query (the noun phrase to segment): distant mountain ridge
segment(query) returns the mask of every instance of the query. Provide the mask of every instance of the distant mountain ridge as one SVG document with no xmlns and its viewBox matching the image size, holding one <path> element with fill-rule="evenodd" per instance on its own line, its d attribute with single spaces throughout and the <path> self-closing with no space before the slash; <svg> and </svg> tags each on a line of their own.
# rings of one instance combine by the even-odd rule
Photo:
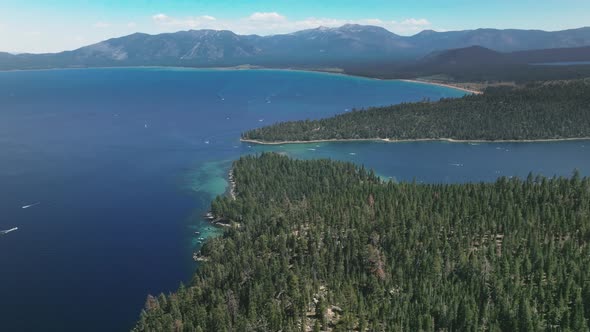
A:
<svg viewBox="0 0 590 332">
<path fill-rule="evenodd" d="M 139 33 L 107 40 L 71 51 L 51 54 L 24 54 L 14 55 L 7 53 L 0 53 L 0 69 L 19 69 L 71 67 L 122 66 L 138 66 L 142 65 L 203 67 L 210 66 L 230 66 L 247 64 L 265 66 L 337 66 L 350 63 L 368 63 L 372 61 L 413 61 L 436 51 L 469 47 L 475 45 L 499 52 L 509 52 L 544 49 L 590 46 L 590 27 L 553 32 L 534 30 L 505 30 L 489 29 L 443 32 L 427 30 L 412 36 L 400 36 L 380 27 L 348 24 L 337 28 L 322 27 L 286 34 L 269 36 L 239 35 L 230 31 L 194 30 L 154 35 Z"/>
<path fill-rule="evenodd" d="M 573 48 L 562 48 L 544 49 L 510 52 L 504 53 L 495 51 L 481 46 L 472 46 L 470 47 L 433 52 L 418 61 L 416 65 L 421 67 L 434 66 L 458 66 L 505 65 L 545 63 L 558 62 L 571 62 L 586 61 L 590 60 L 590 46 L 586 46 Z"/>
<path fill-rule="evenodd" d="M 519 82 L 565 80 L 580 79 L 590 77 L 590 65 L 576 65 L 575 62 L 586 63 L 590 60 L 590 46 L 571 48 L 562 48 L 531 50 L 510 52 L 500 52 L 479 46 L 471 46 L 469 47 L 433 52 L 414 62 L 402 64 L 380 63 L 371 68 L 367 67 L 348 68 L 347 73 L 382 78 L 422 78 L 428 80 L 454 82 Z M 553 66 L 540 66 L 535 64 L 550 64 L 553 63 L 565 63 L 569 65 Z"/>
</svg>

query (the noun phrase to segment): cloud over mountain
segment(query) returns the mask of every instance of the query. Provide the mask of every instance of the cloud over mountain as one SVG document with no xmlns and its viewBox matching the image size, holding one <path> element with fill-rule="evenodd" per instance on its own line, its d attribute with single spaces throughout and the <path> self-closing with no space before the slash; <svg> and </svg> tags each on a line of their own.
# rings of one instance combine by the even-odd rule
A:
<svg viewBox="0 0 590 332">
<path fill-rule="evenodd" d="M 330 27 L 338 27 L 347 24 L 374 25 L 382 27 L 392 32 L 404 35 L 416 33 L 425 29 L 433 28 L 431 22 L 424 18 L 407 18 L 400 20 L 385 20 L 377 18 L 353 19 L 355 20 L 324 17 L 310 17 L 303 19 L 292 19 L 277 12 L 255 12 L 250 15 L 236 20 L 218 19 L 209 15 L 178 17 L 169 16 L 163 13 L 159 13 L 152 16 L 153 22 L 165 31 L 171 31 L 172 28 L 179 29 L 199 29 L 230 30 L 242 34 L 250 34 L 271 35 L 283 33 L 290 33 L 295 31 L 314 28 L 319 26 Z"/>
</svg>

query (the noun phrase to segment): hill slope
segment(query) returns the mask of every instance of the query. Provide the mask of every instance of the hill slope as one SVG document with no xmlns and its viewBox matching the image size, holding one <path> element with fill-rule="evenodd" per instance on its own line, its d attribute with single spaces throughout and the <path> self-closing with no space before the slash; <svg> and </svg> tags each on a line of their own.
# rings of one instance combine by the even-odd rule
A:
<svg viewBox="0 0 590 332">
<path fill-rule="evenodd" d="M 440 51 L 431 53 L 418 61 L 416 66 L 425 69 L 437 67 L 452 66 L 460 67 L 479 66 L 513 65 L 518 64 L 524 65 L 540 63 L 590 61 L 590 46 L 574 48 L 562 48 L 531 50 L 503 53 L 479 46 L 472 46 L 470 47 Z"/>
</svg>

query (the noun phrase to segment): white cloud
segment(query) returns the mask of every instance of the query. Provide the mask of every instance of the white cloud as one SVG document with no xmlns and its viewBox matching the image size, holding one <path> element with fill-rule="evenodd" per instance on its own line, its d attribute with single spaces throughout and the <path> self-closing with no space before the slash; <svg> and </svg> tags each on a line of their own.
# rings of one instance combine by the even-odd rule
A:
<svg viewBox="0 0 590 332">
<path fill-rule="evenodd" d="M 99 21 L 100 22 L 96 22 L 93 26 L 96 28 L 102 29 L 111 27 L 111 24 L 107 22 Z"/>
<path fill-rule="evenodd" d="M 134 22 L 128 22 L 127 25 L 128 28 L 134 28 L 138 25 Z"/>
<path fill-rule="evenodd" d="M 254 21 L 275 22 L 282 22 L 286 21 L 286 17 L 275 12 L 256 12 L 254 13 L 248 17 L 249 20 Z"/>
<path fill-rule="evenodd" d="M 380 19 L 366 19 L 365 22 L 368 25 L 374 25 L 379 26 L 384 24 L 384 22 Z"/>
<path fill-rule="evenodd" d="M 391 21 L 383 25 L 388 29 L 397 33 L 406 35 L 410 34 L 414 34 L 426 29 L 431 29 L 432 25 L 427 19 L 422 18 L 418 19 L 414 18 L 408 18 L 410 19 L 405 19 L 401 21 Z"/>
<path fill-rule="evenodd" d="M 170 17 L 162 13 L 160 13 L 152 16 L 152 19 L 157 23 L 165 23 L 170 21 L 171 19 Z"/>
<path fill-rule="evenodd" d="M 406 19 L 401 22 L 400 24 L 404 25 L 413 26 L 428 26 L 432 24 L 427 20 L 425 19 L 421 19 L 409 18 L 411 19 Z"/>
<path fill-rule="evenodd" d="M 166 26 L 178 29 L 181 28 L 188 28 L 192 29 L 199 28 L 217 28 L 217 24 L 214 24 L 217 20 L 215 17 L 208 15 L 194 17 L 178 18 L 174 18 L 162 13 L 151 16 L 153 21 L 157 24 L 161 26 Z"/>
<path fill-rule="evenodd" d="M 161 31 L 172 31 L 182 29 L 203 29 L 230 30 L 242 34 L 253 34 L 268 35 L 295 32 L 299 30 L 316 28 L 320 26 L 329 27 L 337 27 L 348 24 L 374 25 L 383 27 L 395 33 L 402 34 L 414 34 L 425 29 L 430 29 L 432 25 L 427 19 L 421 18 L 407 18 L 399 21 L 393 20 L 385 20 L 377 18 L 358 19 L 353 20 L 330 18 L 318 18 L 312 17 L 299 20 L 292 20 L 287 17 L 276 12 L 256 12 L 244 18 L 231 20 L 221 19 L 206 15 L 200 16 L 179 18 L 160 13 L 152 16 L 152 20 Z"/>
</svg>

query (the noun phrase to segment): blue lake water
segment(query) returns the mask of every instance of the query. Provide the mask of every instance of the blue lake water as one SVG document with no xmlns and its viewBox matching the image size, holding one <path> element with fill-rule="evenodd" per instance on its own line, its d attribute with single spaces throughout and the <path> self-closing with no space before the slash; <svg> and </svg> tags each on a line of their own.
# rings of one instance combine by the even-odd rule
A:
<svg viewBox="0 0 590 332">
<path fill-rule="evenodd" d="M 382 143 L 331 143 L 278 146 L 253 146 L 239 142 L 239 133 L 247 129 L 286 120 L 324 117 L 359 107 L 460 96 L 463 92 L 442 87 L 394 81 L 382 81 L 335 75 L 290 71 L 232 71 L 128 68 L 10 72 L 0 72 L 0 230 L 18 227 L 18 231 L 0 236 L 0 318 L 5 331 L 80 331 L 125 331 L 133 325 L 148 293 L 171 292 L 182 282 L 188 282 L 195 266 L 191 259 L 192 252 L 199 244 L 194 232 L 200 230 L 203 236 L 216 232 L 198 218 L 207 210 L 212 198 L 227 189 L 226 175 L 232 161 L 243 154 L 272 150 L 300 158 L 332 158 L 352 161 L 373 168 L 385 178 L 437 182 L 491 181 L 500 176 L 525 176 L 531 171 L 548 175 L 568 175 L 577 167 L 584 175 L 590 172 L 590 141 L 520 144 Z M 22 206 L 40 203 L 25 210 Z"/>
</svg>

